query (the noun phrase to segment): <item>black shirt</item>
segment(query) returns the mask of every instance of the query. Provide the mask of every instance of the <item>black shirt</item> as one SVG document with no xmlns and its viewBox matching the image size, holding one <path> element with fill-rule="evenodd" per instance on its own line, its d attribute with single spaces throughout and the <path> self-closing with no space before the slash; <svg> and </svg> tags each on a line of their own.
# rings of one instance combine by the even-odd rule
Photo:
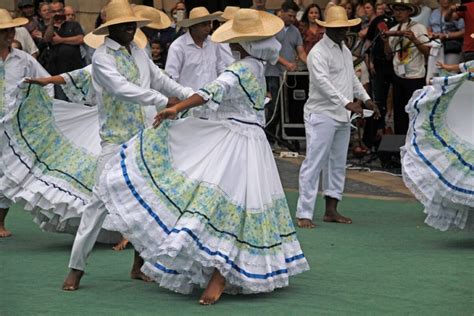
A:
<svg viewBox="0 0 474 316">
<path fill-rule="evenodd" d="M 52 47 L 53 53 L 54 63 L 49 67 L 53 69 L 48 69 L 51 75 L 56 75 L 78 69 L 83 67 L 84 63 L 82 59 L 80 49 L 80 45 L 60 44 L 50 46 Z M 71 21 L 66 21 L 59 28 L 55 28 L 55 32 L 62 37 L 71 37 L 79 35 L 84 35 L 83 31 L 79 23 Z"/>
</svg>

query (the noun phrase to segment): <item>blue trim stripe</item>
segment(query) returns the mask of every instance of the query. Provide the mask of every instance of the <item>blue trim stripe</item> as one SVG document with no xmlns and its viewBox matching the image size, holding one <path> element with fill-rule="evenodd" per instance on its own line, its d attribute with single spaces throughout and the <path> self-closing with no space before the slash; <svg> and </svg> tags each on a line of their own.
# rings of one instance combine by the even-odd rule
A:
<svg viewBox="0 0 474 316">
<path fill-rule="evenodd" d="M 266 279 L 277 275 L 289 273 L 287 269 L 281 269 L 263 274 L 257 274 L 248 272 L 241 268 L 226 255 L 218 251 L 214 251 L 203 245 L 198 236 L 197 236 L 188 228 L 184 227 L 179 229 L 174 228 L 170 230 L 161 220 L 160 218 L 146 202 L 142 198 L 132 183 L 128 173 L 125 161 L 126 157 L 124 149 L 127 148 L 123 146 L 120 154 L 121 156 L 121 167 L 124 179 L 131 192 L 140 204 L 157 223 L 167 235 L 174 233 L 179 234 L 177 233 L 183 232 L 189 235 L 194 241 L 199 249 L 212 256 L 217 256 L 223 258 L 227 264 L 228 264 L 235 270 L 246 277 L 256 279 Z M 304 254 L 303 253 L 289 258 L 285 258 L 285 262 L 288 263 L 304 258 Z M 174 270 L 169 270 L 163 267 L 162 268 L 156 267 L 166 273 L 176 274 Z"/>
<path fill-rule="evenodd" d="M 179 272 L 175 270 L 169 269 L 165 267 L 158 263 L 155 263 L 154 266 L 158 269 L 168 274 L 180 275 L 179 274 Z"/>
<path fill-rule="evenodd" d="M 418 106 L 419 101 L 420 101 L 425 97 L 427 93 L 425 92 L 415 101 L 414 106 L 418 114 L 416 115 L 412 125 L 414 135 L 412 143 L 414 147 L 417 154 L 428 167 L 433 171 L 440 181 L 450 188 L 456 191 L 466 194 L 470 195 L 474 195 L 474 191 L 459 187 L 449 182 L 443 175 L 422 152 L 419 147 L 416 140 L 417 139 L 416 128 L 415 130 L 416 121 L 420 113 L 420 110 Z M 441 99 L 446 93 L 446 87 L 442 86 L 443 93 L 436 101 L 435 107 L 430 115 L 430 127 L 433 132 L 435 136 L 441 143 L 445 147 L 458 157 L 458 158 L 462 159 L 461 155 L 445 142 L 445 141 L 436 131 L 434 124 L 432 124 L 432 119 L 438 105 Z M 445 86 L 448 81 L 445 77 Z"/>
</svg>

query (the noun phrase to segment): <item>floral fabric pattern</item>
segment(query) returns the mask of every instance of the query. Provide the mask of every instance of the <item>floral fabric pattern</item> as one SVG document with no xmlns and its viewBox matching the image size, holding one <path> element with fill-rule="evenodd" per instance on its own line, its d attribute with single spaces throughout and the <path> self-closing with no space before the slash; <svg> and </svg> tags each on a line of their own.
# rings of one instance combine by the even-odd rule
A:
<svg viewBox="0 0 474 316">
<path fill-rule="evenodd" d="M 99 107 L 99 111 L 101 119 L 101 127 L 100 134 L 102 140 L 110 143 L 117 144 L 123 143 L 127 141 L 145 127 L 143 110 L 140 104 L 119 100 L 111 93 L 104 90 L 102 93 L 103 105 Z M 107 52 L 115 57 L 115 59 L 118 71 L 130 82 L 139 85 L 140 75 L 139 70 L 132 57 L 125 48 L 114 50 L 108 48 Z"/>
<path fill-rule="evenodd" d="M 62 75 L 66 82 L 67 83 L 61 86 L 61 87 L 64 92 L 71 102 L 82 104 L 94 104 L 92 82 L 91 66 L 75 70 Z"/>
</svg>

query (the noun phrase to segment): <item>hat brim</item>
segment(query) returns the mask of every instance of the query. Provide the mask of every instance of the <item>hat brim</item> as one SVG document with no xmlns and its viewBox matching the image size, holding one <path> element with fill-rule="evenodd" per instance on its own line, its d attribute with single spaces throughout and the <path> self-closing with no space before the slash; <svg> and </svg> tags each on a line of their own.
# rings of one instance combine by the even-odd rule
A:
<svg viewBox="0 0 474 316">
<path fill-rule="evenodd" d="M 219 11 L 202 17 L 190 19 L 185 19 L 177 23 L 177 26 L 180 27 L 188 27 L 204 22 L 216 20 L 221 16 L 222 12 L 219 12 Z"/>
<path fill-rule="evenodd" d="M 97 35 L 92 32 L 90 32 L 84 36 L 84 40 L 85 44 L 94 49 L 96 49 L 102 45 L 105 41 L 105 39 L 106 35 Z M 138 47 L 142 49 L 146 47 L 147 43 L 147 39 L 145 34 L 139 29 L 137 29 L 133 40 Z"/>
<path fill-rule="evenodd" d="M 114 25 L 116 25 L 126 23 L 136 22 L 137 24 L 137 28 L 142 28 L 140 27 L 147 26 L 151 22 L 150 20 L 133 16 L 128 16 L 130 17 L 122 17 L 110 20 L 100 26 L 92 32 L 93 34 L 100 35 L 108 35 L 109 33 L 108 27 Z"/>
<path fill-rule="evenodd" d="M 255 41 L 265 39 L 273 36 L 283 29 L 284 23 L 282 19 L 272 14 L 262 11 L 258 11 L 263 25 L 263 31 L 257 31 L 246 33 L 239 33 L 232 29 L 233 21 L 235 20 L 230 20 L 226 22 L 218 28 L 216 30 L 212 35 L 211 39 L 215 42 L 222 43 L 236 43 L 244 41 Z"/>
<path fill-rule="evenodd" d="M 25 25 L 29 23 L 29 21 L 28 19 L 23 17 L 19 17 L 19 18 L 12 19 L 12 21 L 7 23 L 4 23 L 0 24 L 0 29 L 5 29 L 17 27 Z"/>
<path fill-rule="evenodd" d="M 409 9 L 410 11 L 409 15 L 410 17 L 414 17 L 420 14 L 421 12 L 421 8 L 418 6 L 413 4 L 405 3 L 401 3 L 398 2 L 394 3 L 390 3 L 387 5 L 390 11 L 391 10 L 393 12 L 395 7 L 405 7 Z"/>
<path fill-rule="evenodd" d="M 157 9 L 149 7 L 151 8 L 149 9 L 155 10 L 159 13 L 160 19 L 160 23 L 156 22 L 152 22 L 146 25 L 146 27 L 154 29 L 165 29 L 171 26 L 171 21 L 167 14 Z M 135 14 L 138 15 L 141 11 L 145 11 L 146 9 L 140 7 L 145 7 L 141 5 L 137 5 L 132 8 Z"/>
<path fill-rule="evenodd" d="M 349 27 L 355 26 L 360 24 L 361 23 L 361 19 L 359 18 L 354 18 L 356 19 L 351 19 L 346 21 L 340 20 L 339 20 L 328 22 L 323 21 L 316 19 L 316 23 L 321 26 L 327 28 Z"/>
</svg>

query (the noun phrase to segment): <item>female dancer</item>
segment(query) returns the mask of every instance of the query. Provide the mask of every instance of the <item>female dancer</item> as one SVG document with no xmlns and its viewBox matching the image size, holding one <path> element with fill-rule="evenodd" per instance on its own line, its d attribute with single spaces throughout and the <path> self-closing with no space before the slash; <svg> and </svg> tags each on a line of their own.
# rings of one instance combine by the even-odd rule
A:
<svg viewBox="0 0 474 316">
<path fill-rule="evenodd" d="M 265 61 L 276 63 L 280 46 L 272 36 L 282 29 L 283 22 L 273 15 L 249 9 L 241 9 L 235 15 L 234 19 L 225 23 L 214 32 L 212 39 L 217 42 L 229 42 L 233 50 L 239 51 L 242 59 L 232 64 L 213 82 L 206 85 L 191 97 L 159 113 L 155 120 L 156 129 L 146 129 L 122 147 L 121 153 L 110 161 L 100 180 L 100 194 L 109 211 L 112 226 L 132 242 L 146 262 L 142 271 L 162 286 L 181 293 L 190 293 L 195 285 L 206 288 L 200 299 L 201 304 L 214 304 L 225 290 L 230 293 L 249 293 L 268 292 L 288 285 L 289 276 L 305 271 L 309 268 L 298 242 L 273 156 L 263 130 L 265 89 L 264 68 Z M 207 120 L 191 117 L 174 121 L 167 120 L 188 109 L 203 104 L 214 112 Z"/>
</svg>

